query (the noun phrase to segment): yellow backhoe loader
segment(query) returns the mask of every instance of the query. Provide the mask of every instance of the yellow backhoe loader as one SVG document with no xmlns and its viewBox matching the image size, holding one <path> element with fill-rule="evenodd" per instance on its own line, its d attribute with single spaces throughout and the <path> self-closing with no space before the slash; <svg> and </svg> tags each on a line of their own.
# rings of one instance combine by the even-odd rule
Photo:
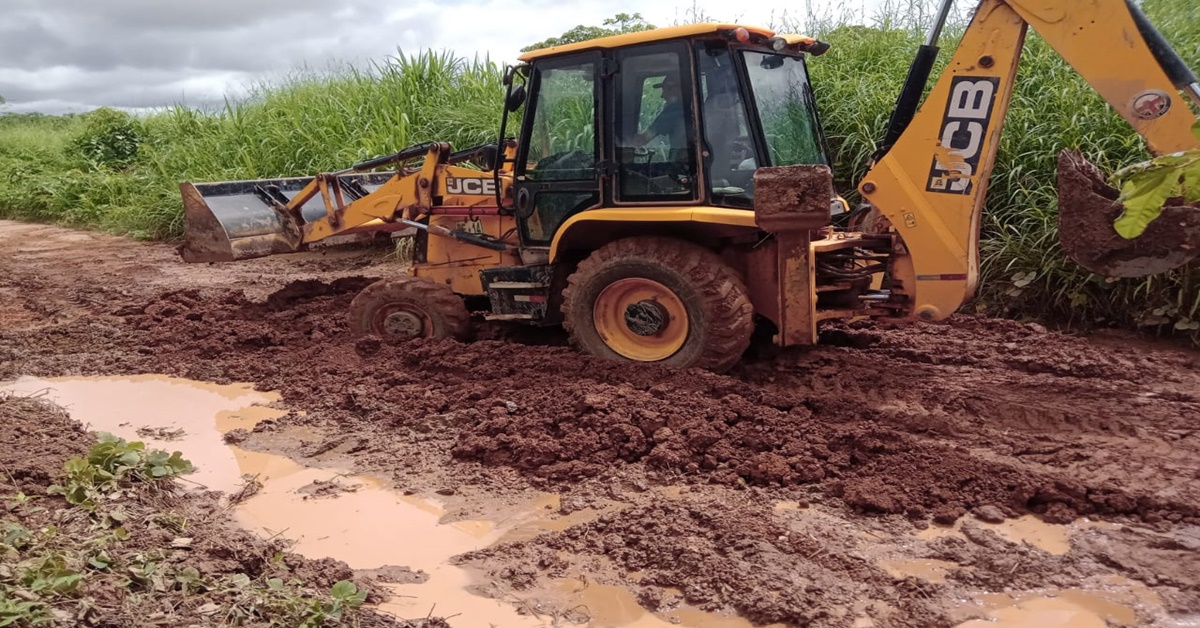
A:
<svg viewBox="0 0 1200 628">
<path fill-rule="evenodd" d="M 815 344 L 821 321 L 865 317 L 895 320 L 939 320 L 953 313 L 976 289 L 981 211 L 1027 30 L 1031 26 L 1071 64 L 1144 139 L 1154 156 L 1200 148 L 1188 102 L 1200 105 L 1198 80 L 1130 0 L 982 0 L 940 79 L 919 108 L 951 2 L 946 0 L 907 77 L 886 135 L 858 189 L 866 203 L 852 211 L 832 188 L 826 148 L 806 69 L 806 56 L 822 54 L 828 43 L 736 24 L 697 24 L 610 37 L 526 53 L 504 76 L 507 87 L 498 143 L 457 151 L 445 143 L 422 144 L 342 170 L 303 178 L 182 185 L 187 231 L 181 253 L 188 262 L 224 261 L 300 251 L 315 243 L 400 229 L 416 229 L 412 275 L 382 279 L 356 295 L 349 311 L 353 332 L 395 338 L 465 336 L 471 321 L 463 297 L 486 297 L 488 318 L 565 326 L 574 344 L 592 355 L 722 370 L 739 360 L 757 326 L 781 346 Z M 1112 232 L 1116 195 L 1083 159 L 1065 152 L 1061 161 L 1065 247 L 1082 264 L 1107 276 L 1154 273 L 1185 263 L 1200 252 L 1200 213 L 1180 207 L 1165 211 L 1141 237 L 1126 241 Z M 515 140 L 505 134 L 517 111 L 522 115 Z"/>
</svg>

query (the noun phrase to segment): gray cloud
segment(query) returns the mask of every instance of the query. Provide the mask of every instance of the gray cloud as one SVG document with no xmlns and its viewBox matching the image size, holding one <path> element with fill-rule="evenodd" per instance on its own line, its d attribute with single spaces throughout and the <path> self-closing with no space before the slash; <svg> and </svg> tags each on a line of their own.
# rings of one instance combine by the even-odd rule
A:
<svg viewBox="0 0 1200 628">
<path fill-rule="evenodd" d="M 245 84 L 307 64 L 324 66 L 336 60 L 352 62 L 393 54 L 400 43 L 396 32 L 415 35 L 400 38 L 416 46 L 416 33 L 429 32 L 433 17 L 419 14 L 395 28 L 380 28 L 386 9 L 375 0 L 343 0 L 335 4 L 322 0 L 211 0 L 183 3 L 154 0 L 5 0 L 6 6 L 0 16 L 0 92 L 12 111 L 41 110 L 51 112 L 89 109 L 100 105 L 135 108 L 167 105 L 182 101 L 192 105 L 220 102 L 227 91 L 237 95 Z"/>
<path fill-rule="evenodd" d="M 728 0 L 674 0 L 669 5 L 648 0 L 609 0 L 603 4 L 584 0 L 364 0 L 0 0 L 0 93 L 8 102 L 0 111 L 57 113 L 111 106 L 138 109 L 183 104 L 191 106 L 219 106 L 226 96 L 240 97 L 252 83 L 277 79 L 302 66 L 323 69 L 339 62 L 360 64 L 395 54 L 398 48 L 410 54 L 424 48 L 451 49 L 462 55 L 489 54 L 493 61 L 513 61 L 520 47 L 582 24 L 596 24 L 618 12 L 641 12 L 658 25 L 670 25 L 672 15 L 680 15 L 679 4 L 719 7 L 706 12 L 718 16 L 729 10 Z"/>
</svg>

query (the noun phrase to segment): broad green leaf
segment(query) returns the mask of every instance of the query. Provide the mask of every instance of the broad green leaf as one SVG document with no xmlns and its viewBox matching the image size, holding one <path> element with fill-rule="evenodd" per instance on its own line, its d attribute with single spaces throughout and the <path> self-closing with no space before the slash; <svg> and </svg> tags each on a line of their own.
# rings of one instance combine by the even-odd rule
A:
<svg viewBox="0 0 1200 628">
<path fill-rule="evenodd" d="M 78 589 L 79 584 L 82 580 L 84 576 L 81 574 L 70 572 L 53 578 L 49 583 L 49 588 L 56 593 L 69 593 Z"/>
<path fill-rule="evenodd" d="M 67 474 L 72 474 L 79 473 L 88 467 L 88 462 L 82 458 L 76 457 L 70 459 L 64 463 L 64 468 Z"/>
<path fill-rule="evenodd" d="M 345 580 L 334 583 L 331 589 L 331 596 L 337 599 L 347 599 L 354 595 L 357 591 L 357 587 L 352 582 Z"/>
<path fill-rule="evenodd" d="M 1150 222 L 1159 216 L 1163 205 L 1167 198 L 1179 194 L 1179 176 L 1177 171 L 1169 167 L 1142 171 L 1130 176 L 1122 187 L 1119 201 L 1124 204 L 1124 211 L 1114 224 L 1114 228 L 1123 238 L 1132 239 L 1142 234 Z"/>
<path fill-rule="evenodd" d="M 179 474 L 191 473 L 194 469 L 193 464 L 188 460 L 183 458 L 181 452 L 175 451 L 170 457 L 166 463 Z"/>
<path fill-rule="evenodd" d="M 1183 167 L 1182 172 L 1185 201 L 1189 203 L 1200 202 L 1200 158 L 1198 158 L 1190 164 Z"/>
<path fill-rule="evenodd" d="M 182 568 L 176 576 L 176 580 L 182 583 L 188 583 L 197 582 L 200 578 L 200 573 L 196 568 L 189 566 Z"/>
<path fill-rule="evenodd" d="M 1193 134 L 1200 140 L 1200 118 L 1191 127 Z"/>
</svg>

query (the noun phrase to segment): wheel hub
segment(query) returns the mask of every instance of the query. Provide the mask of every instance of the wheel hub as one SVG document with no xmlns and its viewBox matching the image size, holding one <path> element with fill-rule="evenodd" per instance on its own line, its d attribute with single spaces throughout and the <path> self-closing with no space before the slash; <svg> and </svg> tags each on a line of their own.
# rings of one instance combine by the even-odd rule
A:
<svg viewBox="0 0 1200 628">
<path fill-rule="evenodd" d="M 661 333 L 668 325 L 670 314 L 662 304 L 651 300 L 643 300 L 629 305 L 625 310 L 624 318 L 626 326 L 634 333 L 640 336 L 651 336 Z"/>
<path fill-rule="evenodd" d="M 388 336 L 404 339 L 409 339 L 424 336 L 424 322 L 421 317 L 414 313 L 406 311 L 396 311 L 387 315 L 383 320 L 382 331 Z"/>
<path fill-rule="evenodd" d="M 630 360 L 653 362 L 667 359 L 679 351 L 686 342 L 689 331 L 688 313 L 680 297 L 662 283 L 643 277 L 631 277 L 613 281 L 597 295 L 593 308 L 593 320 L 596 330 L 603 341 L 612 351 Z"/>
</svg>

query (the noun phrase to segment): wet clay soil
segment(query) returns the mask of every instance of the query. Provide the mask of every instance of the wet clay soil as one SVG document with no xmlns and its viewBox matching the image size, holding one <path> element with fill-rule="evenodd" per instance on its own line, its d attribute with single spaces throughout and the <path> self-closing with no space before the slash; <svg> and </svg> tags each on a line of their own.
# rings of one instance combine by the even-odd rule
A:
<svg viewBox="0 0 1200 628">
<path fill-rule="evenodd" d="M 518 603 L 523 612 L 550 622 L 632 625 L 679 621 L 700 612 L 755 624 L 847 626 L 947 626 L 977 618 L 1000 622 L 1070 607 L 1083 625 L 1177 625 L 1196 620 L 1200 610 L 1200 459 L 1200 353 L 1118 337 L 1079 339 L 1016 322 L 960 316 L 936 325 L 851 325 L 826 329 L 821 346 L 747 361 L 726 375 L 606 362 L 573 353 L 558 334 L 482 325 L 475 343 L 415 342 L 397 346 L 346 335 L 345 311 L 352 296 L 373 279 L 400 271 L 380 250 L 338 251 L 218 265 L 184 265 L 170 248 L 48 227 L 0 223 L 0 377 L 161 373 L 210 382 L 254 382 L 260 390 L 279 390 L 282 416 L 230 434 L 242 449 L 288 455 L 308 466 L 342 467 L 384 478 L 397 490 L 440 499 L 444 522 L 502 519 L 504 506 L 547 491 L 560 497 L 541 522 L 514 530 L 457 561 L 486 576 L 472 587 L 476 593 Z M 604 615 L 634 599 L 633 618 Z"/>
<path fill-rule="evenodd" d="M 41 542 L 56 542 L 69 551 L 84 551 L 92 547 L 107 547 L 112 564 L 105 570 L 89 570 L 78 596 L 65 596 L 52 602 L 58 614 L 52 626 L 95 626 L 118 627 L 212 625 L 225 623 L 207 607 L 226 609 L 238 603 L 236 592 L 212 589 L 203 595 L 189 594 L 173 586 L 141 587 L 120 576 L 137 564 L 130 557 L 160 561 L 160 573 L 174 573 L 183 568 L 192 568 L 209 583 L 238 573 L 251 578 L 274 577 L 294 584 L 299 592 L 325 590 L 341 579 L 355 579 L 370 592 L 369 600 L 386 600 L 387 590 L 364 574 L 356 574 L 343 562 L 329 559 L 311 560 L 291 551 L 282 539 L 265 540 L 240 527 L 227 513 L 218 493 L 200 490 L 184 490 L 185 483 L 170 482 L 156 491 L 129 490 L 118 500 L 128 536 L 122 543 L 101 538 L 109 524 L 44 493 L 49 485 L 60 480 L 65 460 L 74 456 L 85 456 L 97 439 L 59 407 L 48 402 L 43 395 L 14 394 L 0 390 L 0 469 L 1 518 L 7 531 L 18 525 L 41 534 Z M 440 621 L 401 621 L 368 609 L 357 618 L 363 627 L 440 628 Z M 19 559 L 9 557 L 3 568 L 12 569 Z M 266 625 L 250 616 L 243 625 Z M 80 570 L 68 553 L 67 566 Z M 18 620 L 16 613 L 5 618 Z M 25 499 L 12 499 L 22 493 Z"/>
</svg>

